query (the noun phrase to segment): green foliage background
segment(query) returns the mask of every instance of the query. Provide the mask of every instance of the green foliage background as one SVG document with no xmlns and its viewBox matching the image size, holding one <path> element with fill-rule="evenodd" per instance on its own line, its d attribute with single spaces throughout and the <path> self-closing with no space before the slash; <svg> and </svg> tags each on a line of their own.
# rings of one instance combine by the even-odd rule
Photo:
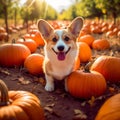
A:
<svg viewBox="0 0 120 120">
<path fill-rule="evenodd" d="M 119 19 L 120 13 L 120 0 L 78 0 L 66 10 L 64 10 L 60 13 L 56 13 L 58 12 L 44 1 L 46 0 L 26 0 L 26 2 L 25 3 L 21 5 L 20 2 L 20 0 L 0 0 L 0 18 L 6 19 L 5 18 L 4 8 L 6 7 L 7 11 L 7 19 L 12 19 L 14 20 L 14 24 L 17 24 L 18 21 L 22 19 L 24 23 L 25 22 L 32 21 L 37 21 L 37 19 L 41 18 L 49 20 L 54 20 L 58 19 L 63 20 L 71 20 L 76 17 L 79 16 L 81 16 L 85 18 L 93 18 L 97 17 L 100 18 L 105 19 L 109 18 L 114 20 L 115 22 L 118 17 Z"/>
</svg>

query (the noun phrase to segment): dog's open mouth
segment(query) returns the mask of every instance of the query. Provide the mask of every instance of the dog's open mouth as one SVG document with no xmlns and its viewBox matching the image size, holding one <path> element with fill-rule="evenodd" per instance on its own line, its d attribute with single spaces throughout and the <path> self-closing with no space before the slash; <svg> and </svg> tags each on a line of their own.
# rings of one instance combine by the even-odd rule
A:
<svg viewBox="0 0 120 120">
<path fill-rule="evenodd" d="M 69 49 L 65 52 L 62 51 L 58 52 L 56 52 L 52 47 L 52 50 L 56 53 L 58 60 L 64 60 L 66 56 L 66 54 L 70 51 L 71 47 L 69 47 Z"/>
</svg>

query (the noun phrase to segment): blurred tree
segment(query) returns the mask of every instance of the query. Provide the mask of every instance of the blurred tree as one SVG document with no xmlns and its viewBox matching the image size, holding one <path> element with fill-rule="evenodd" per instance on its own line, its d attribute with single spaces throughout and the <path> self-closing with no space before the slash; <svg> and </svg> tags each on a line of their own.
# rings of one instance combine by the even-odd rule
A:
<svg viewBox="0 0 120 120">
<path fill-rule="evenodd" d="M 71 20 L 76 17 L 77 17 L 76 10 L 76 6 L 75 5 L 71 5 L 67 10 L 63 10 L 59 16 L 58 18 L 62 20 Z"/>
<path fill-rule="evenodd" d="M 89 18 L 99 17 L 98 18 L 102 16 L 103 14 L 101 10 L 102 9 L 97 8 L 96 5 L 95 0 L 90 1 L 92 0 L 81 0 L 77 5 L 76 3 L 77 11 L 77 16 L 81 15 L 81 16 Z"/>
<path fill-rule="evenodd" d="M 78 16 L 82 16 L 86 18 L 101 17 L 103 14 L 100 8 L 97 8 L 96 5 L 95 0 L 90 1 L 92 0 L 78 0 L 74 3 L 76 4 L 74 4 L 68 8 L 69 9 L 65 11 L 58 17 L 61 19 L 72 19 Z"/>
<path fill-rule="evenodd" d="M 3 15 L 5 21 L 6 29 L 7 34 L 8 32 L 8 8 L 11 4 L 11 1 L 9 0 L 0 0 L 0 9 L 2 14 L 3 12 L 2 16 Z"/>
<path fill-rule="evenodd" d="M 92 18 L 97 17 L 99 18 L 104 16 L 105 14 L 109 19 L 111 15 L 114 20 L 114 24 L 116 22 L 116 18 L 120 15 L 120 0 L 76 0 L 76 2 L 74 2 L 73 6 L 70 6 L 67 10 L 62 12 L 59 16 L 60 19 L 71 19 L 77 16 L 82 16 L 86 18 Z"/>
<path fill-rule="evenodd" d="M 120 14 L 120 0 L 95 0 L 97 8 L 100 8 L 104 14 L 106 14 L 108 17 L 111 16 L 113 17 L 114 23 L 116 23 L 116 19 Z"/>
<path fill-rule="evenodd" d="M 0 0 L 0 13 L 2 13 L 1 17 L 3 17 L 5 22 L 5 28 L 6 28 L 6 32 L 9 34 L 9 29 L 8 29 L 8 15 L 10 15 L 8 14 L 9 12 L 8 12 L 8 9 L 12 8 L 13 3 L 16 3 L 17 2 L 17 0 Z M 6 41 L 8 41 L 9 37 L 7 36 Z M 19 1 L 19 0 L 18 1 Z"/>
<path fill-rule="evenodd" d="M 58 13 L 54 10 L 56 9 L 54 9 L 50 6 L 48 5 L 46 8 L 44 16 L 44 18 L 49 20 L 53 20 L 57 19 L 58 15 Z"/>
<path fill-rule="evenodd" d="M 29 20 L 34 21 L 38 19 L 38 18 L 49 19 L 56 19 L 57 17 L 57 12 L 50 6 L 44 1 L 46 0 L 27 0 L 22 7 L 21 11 L 21 15 L 23 19 L 25 24 L 28 23 Z"/>
</svg>

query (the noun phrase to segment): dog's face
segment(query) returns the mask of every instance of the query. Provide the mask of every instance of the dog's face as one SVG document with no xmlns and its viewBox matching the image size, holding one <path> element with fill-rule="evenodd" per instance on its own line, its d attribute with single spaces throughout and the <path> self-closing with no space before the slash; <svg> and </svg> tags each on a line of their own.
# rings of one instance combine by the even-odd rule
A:
<svg viewBox="0 0 120 120">
<path fill-rule="evenodd" d="M 77 47 L 76 42 L 76 40 L 82 27 L 83 23 L 83 22 L 82 18 L 79 17 L 72 21 L 72 23 L 66 28 L 68 29 L 62 29 L 54 30 L 52 26 L 47 22 L 43 20 L 39 20 L 38 23 L 38 28 L 45 41 L 45 48 L 51 57 L 52 56 L 56 56 L 57 59 L 61 61 L 65 60 L 67 57 L 71 52 L 72 50 L 72 52 L 76 51 Z"/>
</svg>

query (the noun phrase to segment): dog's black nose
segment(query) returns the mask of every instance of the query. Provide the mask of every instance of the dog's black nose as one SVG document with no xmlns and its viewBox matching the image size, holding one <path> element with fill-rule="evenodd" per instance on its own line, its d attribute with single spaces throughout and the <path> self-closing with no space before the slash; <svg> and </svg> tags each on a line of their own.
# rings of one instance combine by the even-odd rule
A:
<svg viewBox="0 0 120 120">
<path fill-rule="evenodd" d="M 63 51 L 64 50 L 64 46 L 59 46 L 57 47 L 59 51 Z"/>
</svg>

